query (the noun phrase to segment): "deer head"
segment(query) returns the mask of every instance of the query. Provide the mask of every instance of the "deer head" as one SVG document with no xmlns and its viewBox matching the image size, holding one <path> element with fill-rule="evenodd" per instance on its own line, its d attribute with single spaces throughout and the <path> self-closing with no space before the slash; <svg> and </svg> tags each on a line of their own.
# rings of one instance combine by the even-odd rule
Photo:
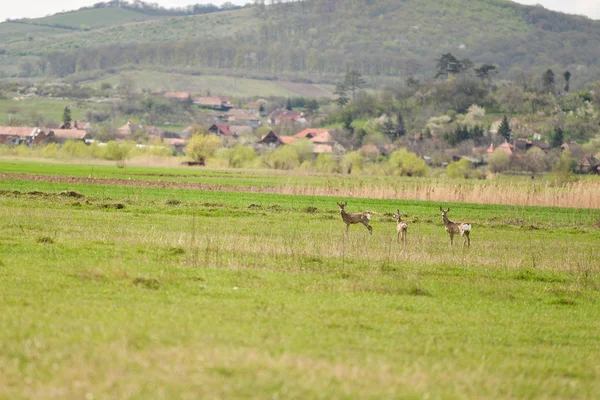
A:
<svg viewBox="0 0 600 400">
<path fill-rule="evenodd" d="M 399 209 L 397 209 L 397 213 L 393 215 L 393 218 L 397 220 L 397 221 L 401 221 L 401 215 Z"/>
<path fill-rule="evenodd" d="M 338 208 L 339 206 L 340 211 L 344 211 L 344 208 L 347 204 L 347 202 L 337 202 Z"/>
<path fill-rule="evenodd" d="M 449 212 L 450 212 L 450 208 L 449 208 L 446 210 L 445 210 L 441 207 L 440 206 L 440 210 L 442 214 L 442 217 L 446 217 Z"/>
</svg>

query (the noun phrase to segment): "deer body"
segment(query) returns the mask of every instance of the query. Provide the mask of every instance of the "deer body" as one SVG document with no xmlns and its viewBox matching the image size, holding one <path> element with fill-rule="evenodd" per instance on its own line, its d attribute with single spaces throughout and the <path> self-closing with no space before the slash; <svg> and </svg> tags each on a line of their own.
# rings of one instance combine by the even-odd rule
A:
<svg viewBox="0 0 600 400">
<path fill-rule="evenodd" d="M 402 241 L 405 245 L 406 243 L 406 236 L 407 232 L 408 224 L 407 222 L 402 220 L 399 210 L 397 210 L 397 213 L 392 216 L 396 219 L 397 223 L 396 230 L 398 237 L 398 242 Z"/>
<path fill-rule="evenodd" d="M 356 224 L 360 223 L 364 225 L 369 231 L 372 236 L 372 228 L 369 223 L 371 217 L 371 213 L 367 212 L 357 213 L 349 213 L 345 212 L 344 207 L 348 204 L 346 203 L 338 202 L 337 204 L 339 208 L 342 219 L 346 225 L 346 233 L 347 233 L 351 224 Z"/>
<path fill-rule="evenodd" d="M 463 248 L 466 244 L 470 248 L 470 238 L 469 236 L 473 226 L 469 223 L 461 222 L 454 222 L 449 220 L 447 215 L 451 209 L 444 210 L 441 206 L 440 210 L 442 213 L 442 217 L 446 232 L 448 232 L 450 236 L 451 247 L 453 244 L 454 235 L 459 234 L 463 239 Z"/>
</svg>

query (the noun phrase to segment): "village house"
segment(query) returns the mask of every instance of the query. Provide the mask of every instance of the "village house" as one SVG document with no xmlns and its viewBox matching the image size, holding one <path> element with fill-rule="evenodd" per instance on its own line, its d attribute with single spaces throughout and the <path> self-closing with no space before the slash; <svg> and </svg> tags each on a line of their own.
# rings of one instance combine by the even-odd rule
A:
<svg viewBox="0 0 600 400">
<path fill-rule="evenodd" d="M 269 115 L 268 120 L 269 125 L 291 125 L 298 124 L 302 125 L 307 123 L 307 121 L 303 114 L 293 111 L 289 111 L 285 109 L 281 110 L 281 109 L 273 112 Z"/>
<path fill-rule="evenodd" d="M 233 106 L 227 101 L 218 96 L 208 96 L 204 97 L 194 97 L 192 102 L 202 108 L 204 108 L 221 111 L 226 111 L 230 110 Z"/>
<path fill-rule="evenodd" d="M 137 124 L 132 124 L 129 120 L 126 124 L 116 130 L 117 137 L 121 139 L 130 139 L 133 135 L 133 133 L 143 129 L 143 127 L 142 126 Z"/>
<path fill-rule="evenodd" d="M 230 131 L 236 136 L 247 135 L 248 135 L 252 134 L 253 130 L 252 126 L 246 125 L 233 125 L 229 126 Z"/>
<path fill-rule="evenodd" d="M 313 128 L 309 128 L 301 131 L 294 135 L 294 137 L 299 138 L 304 138 L 311 139 L 322 134 L 329 133 L 329 130 L 325 129 Z"/>
<path fill-rule="evenodd" d="M 258 117 L 260 116 L 260 113 L 261 103 L 257 102 L 251 102 L 246 105 L 246 108 L 248 112 Z"/>
<path fill-rule="evenodd" d="M 46 133 L 41 129 L 37 127 L 20 127 L 0 126 L 0 144 L 7 145 L 18 145 L 23 144 L 30 145 L 37 145 L 43 143 L 46 137 Z"/>
<path fill-rule="evenodd" d="M 181 138 L 174 138 L 166 137 L 162 139 L 163 143 L 167 144 L 173 148 L 178 154 L 184 154 L 186 145 L 187 145 L 188 141 L 187 139 Z"/>
<path fill-rule="evenodd" d="M 497 147 L 495 147 L 493 143 L 490 146 L 487 151 L 488 155 L 493 153 L 497 150 L 499 150 L 503 151 L 510 156 L 512 156 L 514 152 L 514 146 L 509 143 L 506 141 Z"/>
<path fill-rule="evenodd" d="M 260 121 L 258 117 L 252 114 L 245 110 L 239 109 L 230 109 L 226 114 L 221 116 L 220 119 L 226 121 L 230 124 L 244 125 L 248 125 L 255 129 L 260 126 Z"/>
<path fill-rule="evenodd" d="M 214 124 L 207 130 L 210 132 L 215 134 L 219 136 L 224 136 L 231 137 L 235 136 L 228 126 L 224 124 Z"/>
<path fill-rule="evenodd" d="M 68 141 L 80 141 L 84 142 L 89 139 L 91 139 L 91 134 L 85 130 L 75 129 L 53 129 L 48 132 L 47 137 L 47 141 L 62 144 Z"/>
<path fill-rule="evenodd" d="M 257 144 L 262 144 L 275 146 L 279 146 L 287 144 L 291 144 L 295 142 L 297 138 L 290 136 L 280 136 L 271 130 L 266 136 L 265 134 Z"/>
<path fill-rule="evenodd" d="M 177 100 L 182 101 L 186 101 L 192 98 L 191 93 L 187 92 L 172 92 L 168 91 L 163 94 L 165 98 Z"/>
</svg>

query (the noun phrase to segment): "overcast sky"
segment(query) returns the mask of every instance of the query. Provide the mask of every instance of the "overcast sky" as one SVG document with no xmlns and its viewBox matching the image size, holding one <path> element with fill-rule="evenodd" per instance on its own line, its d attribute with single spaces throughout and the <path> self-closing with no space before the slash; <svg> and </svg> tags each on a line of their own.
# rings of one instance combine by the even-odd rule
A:
<svg viewBox="0 0 600 400">
<path fill-rule="evenodd" d="M 0 21 L 4 21 L 8 18 L 31 18 L 40 17 L 62 11 L 68 11 L 91 5 L 102 0 L 18 0 L 14 1 L 8 0 L 0 0 Z M 539 3 L 549 9 L 576 14 L 585 15 L 595 19 L 600 19 L 600 0 L 517 0 L 519 3 L 532 5 Z M 227 0 L 149 0 L 150 3 L 156 2 L 161 5 L 167 7 L 178 7 L 198 3 L 211 3 L 219 5 Z M 230 0 L 232 3 L 242 5 L 252 0 Z"/>
</svg>

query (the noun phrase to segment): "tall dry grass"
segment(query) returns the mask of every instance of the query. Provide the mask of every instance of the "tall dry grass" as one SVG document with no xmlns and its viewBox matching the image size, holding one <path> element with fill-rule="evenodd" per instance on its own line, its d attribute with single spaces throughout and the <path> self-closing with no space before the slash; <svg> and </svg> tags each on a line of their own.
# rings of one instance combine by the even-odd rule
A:
<svg viewBox="0 0 600 400">
<path fill-rule="evenodd" d="M 364 183 L 350 187 L 337 186 L 317 187 L 290 186 L 271 188 L 274 193 L 298 195 L 333 196 L 361 198 L 412 200 L 446 202 L 461 202 L 481 204 L 488 204 L 577 208 L 600 208 L 600 181 L 580 181 L 573 183 L 568 183 L 558 187 L 549 182 L 545 183 L 511 185 L 505 182 L 481 182 L 465 184 L 458 184 L 440 180 L 434 182 L 396 185 L 392 186 L 387 185 Z"/>
</svg>

